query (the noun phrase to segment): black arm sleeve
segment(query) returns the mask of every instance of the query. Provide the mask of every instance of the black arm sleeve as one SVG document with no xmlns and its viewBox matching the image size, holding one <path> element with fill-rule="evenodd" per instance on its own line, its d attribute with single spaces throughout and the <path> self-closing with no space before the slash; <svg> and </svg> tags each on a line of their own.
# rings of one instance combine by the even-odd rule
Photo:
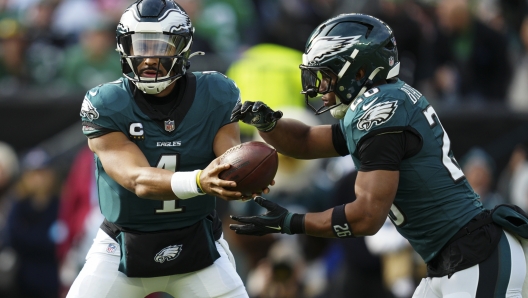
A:
<svg viewBox="0 0 528 298">
<path fill-rule="evenodd" d="M 360 171 L 387 170 L 395 171 L 399 170 L 401 161 L 411 157 L 418 153 L 422 146 L 422 139 L 417 133 L 409 130 L 402 130 L 400 131 L 395 131 L 383 132 L 378 134 L 374 134 L 366 139 L 361 141 L 359 145 L 359 156 L 361 163 Z"/>
<path fill-rule="evenodd" d="M 345 156 L 349 154 L 349 152 L 346 140 L 340 128 L 340 124 L 332 124 L 332 139 L 333 145 L 337 153 L 342 156 Z"/>
</svg>

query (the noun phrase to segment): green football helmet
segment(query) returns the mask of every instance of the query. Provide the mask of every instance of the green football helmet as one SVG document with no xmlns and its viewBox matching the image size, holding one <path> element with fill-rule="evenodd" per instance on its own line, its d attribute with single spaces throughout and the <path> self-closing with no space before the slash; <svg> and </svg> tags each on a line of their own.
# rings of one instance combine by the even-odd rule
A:
<svg viewBox="0 0 528 298">
<path fill-rule="evenodd" d="M 303 62 L 300 66 L 303 92 L 308 106 L 318 115 L 331 110 L 332 115 L 339 119 L 344 117 L 348 106 L 356 98 L 360 96 L 376 82 L 398 76 L 400 66 L 395 38 L 392 29 L 385 23 L 377 18 L 364 14 L 353 13 L 339 15 L 322 23 L 312 33 L 307 42 L 305 51 L 303 55 Z M 309 103 L 309 99 L 333 91 L 336 95 L 336 105 L 316 109 Z M 356 81 L 356 74 L 362 67 L 365 71 L 365 75 L 360 79 Z"/>
</svg>

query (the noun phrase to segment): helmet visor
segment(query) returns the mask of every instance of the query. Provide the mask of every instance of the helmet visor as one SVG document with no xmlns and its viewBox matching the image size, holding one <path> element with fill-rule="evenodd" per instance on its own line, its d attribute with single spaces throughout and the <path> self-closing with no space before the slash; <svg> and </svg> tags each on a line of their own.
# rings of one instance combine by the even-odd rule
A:
<svg viewBox="0 0 528 298">
<path fill-rule="evenodd" d="M 303 91 L 300 93 L 306 94 L 310 97 L 314 97 L 318 94 L 325 94 L 333 91 L 336 81 L 337 77 L 332 70 L 326 67 L 309 67 L 302 65 L 300 66 L 301 72 L 301 78 Z"/>
<path fill-rule="evenodd" d="M 181 35 L 166 34 L 160 33 L 132 33 L 120 37 L 120 44 L 122 45 L 124 54 L 128 56 L 146 56 L 150 57 L 155 56 L 176 56 L 180 55 L 187 45 L 187 41 L 185 37 Z"/>
</svg>

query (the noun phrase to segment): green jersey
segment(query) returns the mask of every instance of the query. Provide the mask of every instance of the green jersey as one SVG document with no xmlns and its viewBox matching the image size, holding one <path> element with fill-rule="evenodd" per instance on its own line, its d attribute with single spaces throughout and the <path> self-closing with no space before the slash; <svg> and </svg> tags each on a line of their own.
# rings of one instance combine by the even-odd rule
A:
<svg viewBox="0 0 528 298">
<path fill-rule="evenodd" d="M 455 159 L 451 150 L 449 137 L 443 128 L 434 109 L 422 94 L 399 79 L 396 83 L 386 84 L 370 89 L 352 103 L 340 125 L 347 141 L 347 146 L 357 169 L 361 167 L 358 145 L 362 140 L 376 134 L 407 130 L 411 130 L 421 138 L 422 146 L 416 155 L 401 161 L 398 189 L 389 216 L 398 230 L 410 243 L 426 262 L 430 261 L 456 232 L 483 210 L 479 197 L 470 186 Z"/>
<path fill-rule="evenodd" d="M 230 114 L 239 99 L 239 90 L 233 81 L 222 74 L 215 72 L 196 72 L 187 74 L 181 80 L 185 80 L 185 85 L 181 92 L 177 105 L 167 116 L 155 111 L 141 93 L 125 78 L 95 87 L 87 92 L 82 105 L 81 114 L 83 125 L 83 133 L 90 138 L 97 137 L 106 133 L 115 131 L 124 133 L 143 153 L 151 166 L 174 171 L 191 171 L 204 168 L 216 157 L 213 151 L 213 141 L 219 129 L 230 122 Z M 95 154 L 97 186 L 101 211 L 107 220 L 120 226 L 140 231 L 154 231 L 176 229 L 189 226 L 203 219 L 215 209 L 215 197 L 207 195 L 198 196 L 187 200 L 152 200 L 140 198 L 120 185 L 107 174 L 98 157 Z"/>
</svg>

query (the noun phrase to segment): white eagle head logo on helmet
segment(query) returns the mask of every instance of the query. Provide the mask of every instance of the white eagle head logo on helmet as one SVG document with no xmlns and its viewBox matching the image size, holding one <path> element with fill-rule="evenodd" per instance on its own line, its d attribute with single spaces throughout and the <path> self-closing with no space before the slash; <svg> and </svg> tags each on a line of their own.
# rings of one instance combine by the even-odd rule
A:
<svg viewBox="0 0 528 298">
<path fill-rule="evenodd" d="M 308 65 L 314 65 L 318 64 L 323 61 L 332 56 L 346 51 L 359 41 L 360 35 L 354 36 L 347 36 L 343 37 L 339 36 L 328 36 L 318 37 L 313 40 L 305 54 L 303 54 L 303 64 Z"/>
</svg>

